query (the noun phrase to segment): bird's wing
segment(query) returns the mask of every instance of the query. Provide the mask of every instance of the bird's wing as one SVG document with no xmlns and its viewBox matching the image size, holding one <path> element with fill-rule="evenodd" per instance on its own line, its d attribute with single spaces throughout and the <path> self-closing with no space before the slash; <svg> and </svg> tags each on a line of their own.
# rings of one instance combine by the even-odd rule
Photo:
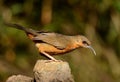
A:
<svg viewBox="0 0 120 82">
<path fill-rule="evenodd" d="M 65 35 L 54 33 L 40 33 L 39 35 L 34 37 L 33 40 L 34 41 L 41 41 L 54 46 L 59 49 L 63 49 L 67 47 L 69 45 L 70 41 L 68 37 L 70 37 Z"/>
</svg>

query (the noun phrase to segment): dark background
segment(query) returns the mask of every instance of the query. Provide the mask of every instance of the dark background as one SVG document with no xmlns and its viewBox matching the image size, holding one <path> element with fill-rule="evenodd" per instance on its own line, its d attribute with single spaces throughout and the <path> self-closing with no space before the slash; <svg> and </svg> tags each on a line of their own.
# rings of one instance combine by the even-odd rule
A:
<svg viewBox="0 0 120 82">
<path fill-rule="evenodd" d="M 118 0 L 0 0 L 0 81 L 3 82 L 11 75 L 16 74 L 22 74 L 30 76 L 32 76 L 32 70 L 36 61 L 39 59 L 45 59 L 44 57 L 40 56 L 37 50 L 32 41 L 28 39 L 24 32 L 21 31 L 16 29 L 7 27 L 3 23 L 5 22 L 16 23 L 33 29 L 40 30 L 55 32 L 63 34 L 72 35 L 82 34 L 83 35 L 87 37 L 91 42 L 98 56 L 94 56 L 92 52 L 88 49 L 85 49 L 81 48 L 71 52 L 64 55 L 57 56 L 53 56 L 57 59 L 61 59 L 61 60 L 69 62 L 69 64 L 71 68 L 72 73 L 76 82 L 120 82 L 120 1 Z"/>
</svg>

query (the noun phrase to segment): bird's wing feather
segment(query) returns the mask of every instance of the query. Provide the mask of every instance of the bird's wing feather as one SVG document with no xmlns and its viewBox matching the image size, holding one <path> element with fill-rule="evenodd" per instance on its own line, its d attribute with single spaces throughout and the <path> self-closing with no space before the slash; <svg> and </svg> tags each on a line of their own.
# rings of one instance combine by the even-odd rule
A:
<svg viewBox="0 0 120 82">
<path fill-rule="evenodd" d="M 54 46 L 59 49 L 63 49 L 67 47 L 67 46 L 70 42 L 70 40 L 68 38 L 69 36 L 66 37 L 65 35 L 54 33 L 40 33 L 39 35 L 33 38 L 33 42 L 34 41 L 36 40 L 41 41 Z"/>
</svg>

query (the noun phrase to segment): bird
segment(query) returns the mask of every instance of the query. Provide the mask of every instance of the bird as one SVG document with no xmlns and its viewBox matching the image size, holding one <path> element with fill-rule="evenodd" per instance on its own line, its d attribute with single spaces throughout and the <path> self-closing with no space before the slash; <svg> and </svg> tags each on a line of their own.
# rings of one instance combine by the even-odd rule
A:
<svg viewBox="0 0 120 82">
<path fill-rule="evenodd" d="M 24 27 L 18 24 L 10 23 L 5 23 L 5 25 L 9 26 L 7 27 L 12 27 L 17 29 L 22 30 L 25 32 L 29 39 L 30 39 L 34 42 L 36 47 L 37 47 L 39 53 L 51 60 L 56 61 L 58 60 L 54 58 L 53 55 L 57 55 L 67 53 L 74 50 L 78 48 L 87 48 L 91 49 L 95 56 L 96 54 L 96 53 L 94 49 L 91 45 L 91 43 L 85 36 L 81 35 L 66 35 L 53 32 L 47 32 L 39 31 Z"/>
</svg>

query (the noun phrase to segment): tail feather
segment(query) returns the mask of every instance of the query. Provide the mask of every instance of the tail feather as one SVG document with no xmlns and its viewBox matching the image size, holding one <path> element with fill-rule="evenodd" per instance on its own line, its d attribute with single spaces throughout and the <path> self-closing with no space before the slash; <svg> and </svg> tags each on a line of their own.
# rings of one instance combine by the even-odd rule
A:
<svg viewBox="0 0 120 82">
<path fill-rule="evenodd" d="M 35 30 L 29 29 L 17 24 L 5 23 L 5 25 L 18 29 L 25 31 L 27 33 L 33 34 L 34 35 L 38 35 L 38 34 Z"/>
</svg>

